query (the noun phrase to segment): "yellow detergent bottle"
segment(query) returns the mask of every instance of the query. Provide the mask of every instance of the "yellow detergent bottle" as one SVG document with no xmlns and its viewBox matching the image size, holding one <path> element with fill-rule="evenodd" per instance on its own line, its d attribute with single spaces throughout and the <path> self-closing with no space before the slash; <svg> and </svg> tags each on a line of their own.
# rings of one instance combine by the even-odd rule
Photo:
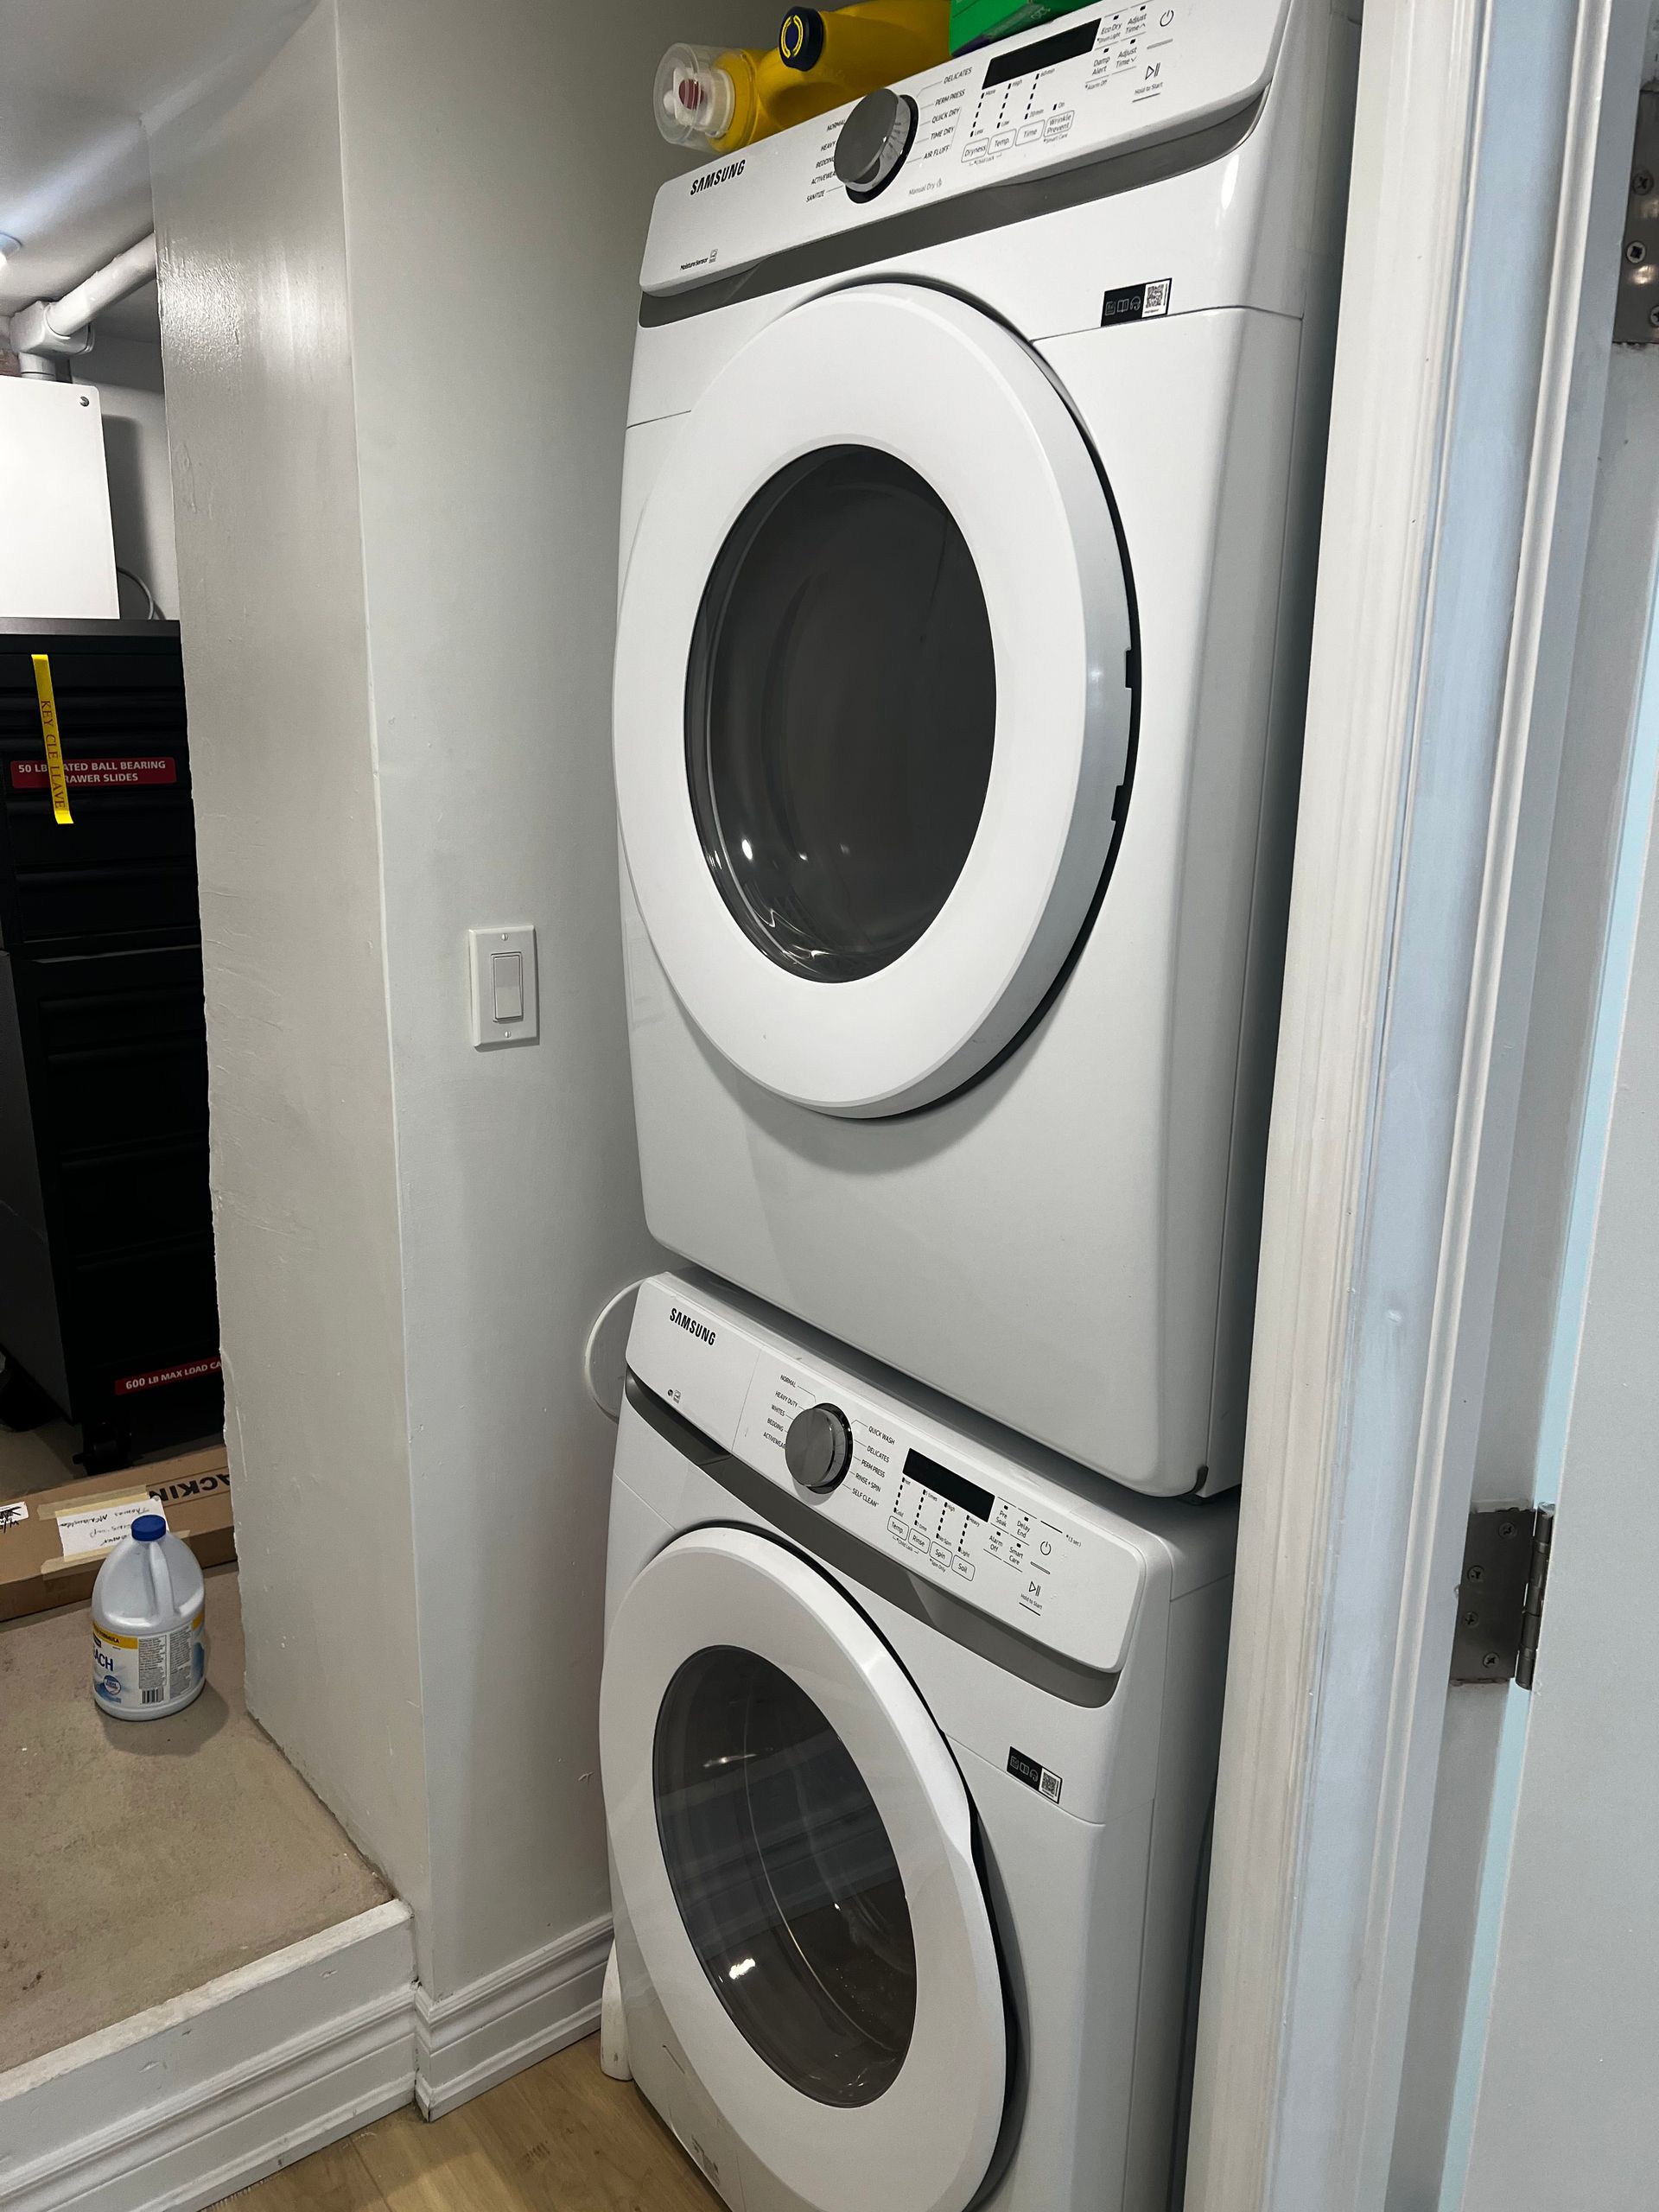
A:
<svg viewBox="0 0 1659 2212">
<path fill-rule="evenodd" d="M 654 102 L 658 127 L 669 143 L 724 155 L 949 58 L 950 0 L 855 0 L 833 10 L 801 9 L 785 16 L 777 44 L 772 48 L 726 50 L 679 44 L 670 48 L 658 71 Z"/>
</svg>

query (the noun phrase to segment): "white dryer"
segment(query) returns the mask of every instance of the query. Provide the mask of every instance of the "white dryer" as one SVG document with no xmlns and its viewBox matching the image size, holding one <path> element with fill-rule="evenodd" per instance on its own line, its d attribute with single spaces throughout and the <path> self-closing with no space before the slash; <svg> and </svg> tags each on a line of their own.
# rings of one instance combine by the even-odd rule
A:
<svg viewBox="0 0 1659 2212">
<path fill-rule="evenodd" d="M 896 1393 L 879 1370 L 691 1278 L 646 1283 L 633 1322 L 612 1503 L 601 1735 L 619 1961 L 634 2078 L 737 2212 L 1166 2212 L 1178 2163 L 1204 1849 L 1218 1735 L 1236 1516 L 1231 1504 L 1137 1501 L 937 1402 Z"/>
<path fill-rule="evenodd" d="M 1177 0 L 1081 12 L 1058 28 L 980 51 L 664 188 L 650 232 L 628 429 L 614 729 L 637 1118 L 649 1224 L 672 1250 L 1119 1481 L 1156 1494 L 1216 1489 L 1236 1480 L 1328 372 L 1329 327 L 1356 29 L 1323 0 Z"/>
</svg>

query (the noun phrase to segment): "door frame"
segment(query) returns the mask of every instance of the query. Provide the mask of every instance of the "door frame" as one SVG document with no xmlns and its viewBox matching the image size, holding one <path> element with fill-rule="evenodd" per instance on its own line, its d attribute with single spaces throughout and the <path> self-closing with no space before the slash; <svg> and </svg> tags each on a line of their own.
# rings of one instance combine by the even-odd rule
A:
<svg viewBox="0 0 1659 2212">
<path fill-rule="evenodd" d="M 1186 2202 L 1193 2212 L 1379 2212 L 1388 2199 L 1419 1953 L 1464 1529 L 1475 1485 L 1601 426 L 1648 0 L 1372 0 L 1365 16 L 1301 804 L 1263 1233 L 1239 1560 Z"/>
</svg>

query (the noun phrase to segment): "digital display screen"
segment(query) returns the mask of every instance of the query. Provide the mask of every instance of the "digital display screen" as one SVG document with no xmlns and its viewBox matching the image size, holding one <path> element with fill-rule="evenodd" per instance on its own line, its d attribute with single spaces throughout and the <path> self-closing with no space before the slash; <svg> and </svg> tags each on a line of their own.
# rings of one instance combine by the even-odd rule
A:
<svg viewBox="0 0 1659 2212">
<path fill-rule="evenodd" d="M 1001 54 L 990 62 L 982 85 L 987 91 L 1038 71 L 1089 54 L 1093 49 L 1101 19 L 1096 18 L 1028 46 Z"/>
<path fill-rule="evenodd" d="M 982 1522 L 988 1522 L 995 1504 L 994 1495 L 916 1450 L 907 1450 L 904 1470 L 906 1478 L 919 1483 Z"/>
</svg>

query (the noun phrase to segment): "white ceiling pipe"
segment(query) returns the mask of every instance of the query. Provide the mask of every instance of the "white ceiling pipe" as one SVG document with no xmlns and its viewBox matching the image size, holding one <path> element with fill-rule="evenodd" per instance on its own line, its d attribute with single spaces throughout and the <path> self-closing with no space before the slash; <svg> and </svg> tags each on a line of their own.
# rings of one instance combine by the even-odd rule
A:
<svg viewBox="0 0 1659 2212">
<path fill-rule="evenodd" d="M 37 302 L 16 311 L 10 319 L 10 346 L 16 354 L 77 354 L 86 351 L 91 341 L 86 334 L 99 314 L 149 282 L 156 271 L 156 243 L 153 232 L 99 269 L 55 302 Z"/>
</svg>

